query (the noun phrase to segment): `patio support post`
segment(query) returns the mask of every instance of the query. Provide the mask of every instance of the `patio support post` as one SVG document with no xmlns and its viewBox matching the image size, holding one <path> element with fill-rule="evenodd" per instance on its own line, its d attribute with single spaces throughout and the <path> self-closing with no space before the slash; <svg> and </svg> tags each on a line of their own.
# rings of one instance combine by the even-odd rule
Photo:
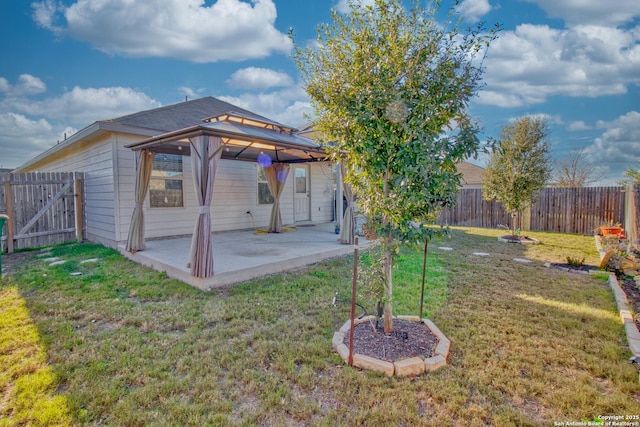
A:
<svg viewBox="0 0 640 427">
<path fill-rule="evenodd" d="M 194 185 L 199 204 L 199 213 L 192 239 L 190 258 L 191 274 L 196 277 L 205 278 L 213 276 L 213 252 L 211 236 L 211 219 L 210 208 L 213 195 L 213 190 L 216 170 L 221 154 L 222 142 L 219 137 L 200 136 L 195 138 L 189 138 L 191 150 L 192 169 Z"/>
<path fill-rule="evenodd" d="M 143 203 L 148 191 L 150 178 L 153 167 L 153 161 L 154 153 L 148 150 L 139 150 L 135 152 L 136 162 L 136 176 L 134 193 L 135 205 L 130 226 L 126 247 L 126 251 L 134 253 L 146 249 L 144 235 L 144 224 Z"/>
<path fill-rule="evenodd" d="M 341 230 L 339 238 L 339 242 L 343 244 L 354 244 L 354 208 L 353 191 L 351 185 L 343 181 L 344 194 L 347 201 L 347 205 L 342 223 Z M 344 164 L 341 162 L 340 167 L 341 176 L 344 177 Z"/>
<path fill-rule="evenodd" d="M 280 200 L 288 175 L 290 168 L 289 164 L 283 163 L 273 163 L 272 165 L 264 169 L 268 186 L 274 198 L 274 204 L 273 204 L 268 232 L 271 233 L 281 233 L 283 226 L 281 217 Z"/>
</svg>

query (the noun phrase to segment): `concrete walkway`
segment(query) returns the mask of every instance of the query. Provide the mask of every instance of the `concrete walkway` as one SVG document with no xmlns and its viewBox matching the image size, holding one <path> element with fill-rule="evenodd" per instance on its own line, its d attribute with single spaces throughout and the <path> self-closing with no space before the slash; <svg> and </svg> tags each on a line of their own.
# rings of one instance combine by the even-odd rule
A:
<svg viewBox="0 0 640 427">
<path fill-rule="evenodd" d="M 353 253 L 353 245 L 338 244 L 333 222 L 315 225 L 299 226 L 292 231 L 276 234 L 259 234 L 252 230 L 215 233 L 212 235 L 214 255 L 214 277 L 203 279 L 192 277 L 187 266 L 191 242 L 191 236 L 171 239 L 147 240 L 147 249 L 133 254 L 126 251 L 124 243 L 117 248 L 127 258 L 156 270 L 166 272 L 169 277 L 177 279 L 203 290 L 222 287 L 307 266 L 325 260 Z M 363 237 L 359 237 L 360 248 L 367 247 L 370 243 Z"/>
</svg>

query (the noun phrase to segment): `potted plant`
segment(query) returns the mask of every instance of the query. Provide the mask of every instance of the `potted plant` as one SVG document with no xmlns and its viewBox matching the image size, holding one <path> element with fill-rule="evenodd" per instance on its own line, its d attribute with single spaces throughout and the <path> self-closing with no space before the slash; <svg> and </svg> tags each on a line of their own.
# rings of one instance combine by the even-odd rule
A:
<svg viewBox="0 0 640 427">
<path fill-rule="evenodd" d="M 620 236 L 623 231 L 622 227 L 620 223 L 615 223 L 612 219 L 600 225 L 596 230 L 597 234 L 604 236 Z"/>
</svg>

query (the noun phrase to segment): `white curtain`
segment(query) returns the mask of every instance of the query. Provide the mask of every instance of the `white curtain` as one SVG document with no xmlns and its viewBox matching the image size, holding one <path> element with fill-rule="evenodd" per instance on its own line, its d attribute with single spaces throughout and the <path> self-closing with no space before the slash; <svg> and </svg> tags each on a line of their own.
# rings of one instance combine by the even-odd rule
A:
<svg viewBox="0 0 640 427">
<path fill-rule="evenodd" d="M 341 175 L 343 179 L 343 189 L 347 204 L 342 221 L 341 230 L 339 238 L 339 242 L 343 244 L 354 244 L 355 240 L 354 237 L 354 204 L 352 186 L 344 181 L 345 171 L 343 163 L 340 163 Z M 342 203 L 341 199 L 338 203 Z"/>
<path fill-rule="evenodd" d="M 264 168 L 266 180 L 270 191 L 274 198 L 274 203 L 272 209 L 268 231 L 271 233 L 281 233 L 283 226 L 281 217 L 280 202 L 280 198 L 286 183 L 290 167 L 289 164 L 283 163 L 274 163 L 268 167 Z"/>
<path fill-rule="evenodd" d="M 131 222 L 126 246 L 126 250 L 133 253 L 146 249 L 144 235 L 144 224 L 143 203 L 149 188 L 149 183 L 151 174 L 153 167 L 153 161 L 154 153 L 147 150 L 139 150 L 135 152 L 136 162 L 136 176 L 134 192 L 135 204 Z"/>
<path fill-rule="evenodd" d="M 213 276 L 213 252 L 211 234 L 211 219 L 210 208 L 213 195 L 213 190 L 216 170 L 221 156 L 222 140 L 217 137 L 201 136 L 189 139 L 190 143 L 194 187 L 199 203 L 199 214 L 193 233 L 190 256 L 190 262 L 191 274 L 196 277 L 204 278 Z"/>
</svg>

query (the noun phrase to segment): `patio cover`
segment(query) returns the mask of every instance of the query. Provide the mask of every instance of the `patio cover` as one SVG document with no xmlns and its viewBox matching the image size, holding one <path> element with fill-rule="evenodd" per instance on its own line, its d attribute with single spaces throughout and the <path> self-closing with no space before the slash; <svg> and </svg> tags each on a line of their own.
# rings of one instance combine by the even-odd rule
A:
<svg viewBox="0 0 640 427">
<path fill-rule="evenodd" d="M 327 156 L 319 145 L 312 140 L 297 134 L 297 130 L 272 121 L 232 112 L 211 118 L 198 125 L 160 135 L 125 146 L 137 152 L 160 153 L 197 157 L 192 162 L 194 166 L 194 184 L 200 205 L 198 220 L 194 230 L 190 259 L 191 275 L 204 278 L 213 276 L 213 253 L 211 249 L 211 225 L 209 208 L 211 203 L 217 162 L 219 158 L 259 162 L 264 168 L 284 171 L 285 180 L 288 167 L 276 166 L 280 164 L 321 161 L 327 160 Z M 144 249 L 143 211 L 139 209 L 132 218 L 131 229 L 135 229 L 137 241 L 131 242 L 133 235 L 130 231 L 127 247 L 136 247 L 138 251 Z M 148 186 L 149 174 L 137 164 L 137 185 L 142 190 Z M 275 203 L 269 227 L 277 230 L 279 222 L 281 226 L 279 203 Z"/>
</svg>

